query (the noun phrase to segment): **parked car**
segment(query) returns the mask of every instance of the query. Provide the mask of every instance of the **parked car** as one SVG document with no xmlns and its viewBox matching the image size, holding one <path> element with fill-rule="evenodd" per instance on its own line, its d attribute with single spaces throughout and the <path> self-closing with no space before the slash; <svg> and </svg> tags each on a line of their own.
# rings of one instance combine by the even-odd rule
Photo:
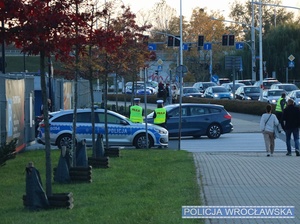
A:
<svg viewBox="0 0 300 224">
<path fill-rule="evenodd" d="M 299 106 L 300 104 L 300 90 L 293 90 L 295 91 L 291 91 L 287 96 L 287 98 L 289 98 L 293 99 L 296 105 Z"/>
<path fill-rule="evenodd" d="M 196 88 L 192 87 L 183 87 L 182 92 L 183 95 L 181 96 L 186 97 L 202 97 L 202 93 Z"/>
<path fill-rule="evenodd" d="M 294 90 L 298 90 L 299 89 L 295 84 L 289 83 L 282 83 L 278 84 L 275 84 L 271 85 L 270 89 L 283 89 L 288 93 L 289 93 Z"/>
<path fill-rule="evenodd" d="M 242 83 L 249 86 L 252 86 L 253 84 L 251 79 L 248 79 L 244 80 L 235 80 L 236 83 Z"/>
<path fill-rule="evenodd" d="M 262 90 L 258 87 L 254 86 L 242 86 L 238 88 L 235 93 L 235 98 L 239 100 L 258 100 L 260 96 L 260 91 Z"/>
<path fill-rule="evenodd" d="M 206 98 L 223 99 L 231 99 L 233 98 L 233 94 L 224 87 L 222 86 L 211 86 L 213 87 L 208 87 L 203 94 L 203 97 Z"/>
<path fill-rule="evenodd" d="M 229 78 L 219 78 L 218 84 L 221 85 L 224 83 L 230 83 L 231 82 Z"/>
<path fill-rule="evenodd" d="M 158 91 L 157 82 L 152 81 L 148 81 L 147 83 L 146 81 L 146 91 L 147 95 L 154 94 L 156 94 Z M 144 92 L 144 81 L 138 81 L 134 82 L 135 86 L 134 84 L 135 91 L 137 94 L 142 95 Z M 132 94 L 133 82 L 127 82 L 125 85 L 125 93 L 128 94 Z"/>
<path fill-rule="evenodd" d="M 271 85 L 276 84 L 280 84 L 280 83 L 277 79 L 273 79 L 274 78 L 270 79 L 266 79 L 261 82 L 260 81 L 256 81 L 253 86 L 259 87 L 263 89 L 263 90 L 270 89 Z"/>
<path fill-rule="evenodd" d="M 264 90 L 262 96 L 262 98 L 259 98 L 259 101 L 264 102 L 266 102 L 270 104 L 276 104 L 278 99 L 281 97 L 282 93 L 286 93 L 285 90 L 281 89 L 267 89 L 269 90 Z"/>
<path fill-rule="evenodd" d="M 233 126 L 231 122 L 231 115 L 226 111 L 222 105 L 208 104 L 193 104 L 185 103 L 181 105 L 181 136 L 192 136 L 195 138 L 199 138 L 202 136 L 206 136 L 209 138 L 214 139 L 219 138 L 221 134 L 229 133 L 233 130 Z M 169 132 L 169 137 L 178 137 L 179 133 L 180 113 L 179 115 L 180 108 L 180 104 L 174 104 L 165 106 L 168 114 L 167 124 L 166 125 Z M 148 122 L 153 123 L 153 112 L 146 117 Z"/>
<path fill-rule="evenodd" d="M 145 148 L 146 132 L 146 127 L 145 123 L 132 123 L 127 117 L 112 111 L 108 110 L 107 114 L 109 146 L 134 146 L 137 148 Z M 66 146 L 67 148 L 71 148 L 72 142 L 73 116 L 74 110 L 64 110 L 60 111 L 49 113 L 50 137 L 50 143 L 59 147 Z M 81 140 L 85 139 L 88 146 L 92 146 L 92 132 L 91 109 L 77 109 L 76 138 L 77 142 Z M 168 145 L 168 131 L 162 127 L 152 124 L 148 124 L 148 131 L 149 147 L 163 146 L 163 147 Z M 95 109 L 95 134 L 105 134 L 105 109 Z M 42 121 L 39 126 L 38 143 L 45 143 L 45 136 L 44 121 Z M 103 140 L 105 143 L 105 138 Z"/>
<path fill-rule="evenodd" d="M 217 84 L 213 82 L 198 82 L 194 83 L 192 87 L 197 88 L 201 93 L 205 93 L 203 92 L 209 87 L 213 86 L 217 86 Z"/>
<path fill-rule="evenodd" d="M 138 95 L 144 95 L 145 93 L 145 89 L 144 85 L 138 84 L 134 86 L 134 93 Z M 155 93 L 153 88 L 151 87 L 146 87 L 146 95 L 150 95 Z M 126 94 L 132 94 L 132 86 L 126 86 Z"/>
<path fill-rule="evenodd" d="M 234 92 L 241 86 L 242 86 L 246 85 L 242 83 L 236 83 L 236 81 L 233 85 L 233 82 L 229 82 L 231 83 L 225 83 L 220 86 L 223 86 L 224 87 L 229 91 L 233 93 Z"/>
</svg>

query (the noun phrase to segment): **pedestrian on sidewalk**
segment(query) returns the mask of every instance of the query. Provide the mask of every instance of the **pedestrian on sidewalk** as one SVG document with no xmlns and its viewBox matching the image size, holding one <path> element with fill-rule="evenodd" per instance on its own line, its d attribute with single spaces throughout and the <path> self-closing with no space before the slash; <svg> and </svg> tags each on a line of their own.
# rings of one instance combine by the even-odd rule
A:
<svg viewBox="0 0 300 224">
<path fill-rule="evenodd" d="M 299 132 L 300 116 L 300 112 L 299 108 L 295 106 L 294 101 L 290 98 L 287 102 L 287 106 L 283 111 L 283 116 L 282 116 L 284 124 L 286 136 L 287 156 L 291 156 L 292 155 L 291 148 L 291 136 L 293 133 L 293 137 L 295 145 L 295 150 L 296 156 L 300 156 L 299 147 Z"/>
<path fill-rule="evenodd" d="M 267 154 L 268 158 L 271 154 L 272 157 L 274 152 L 275 146 L 275 129 L 279 124 L 279 122 L 275 114 L 272 114 L 272 106 L 268 104 L 266 107 L 266 113 L 265 113 L 261 116 L 260 125 L 260 130 L 262 131 L 264 139 Z"/>
<path fill-rule="evenodd" d="M 165 105 L 169 105 L 172 104 L 172 91 L 169 83 L 167 83 L 166 86 L 166 100 Z"/>
</svg>

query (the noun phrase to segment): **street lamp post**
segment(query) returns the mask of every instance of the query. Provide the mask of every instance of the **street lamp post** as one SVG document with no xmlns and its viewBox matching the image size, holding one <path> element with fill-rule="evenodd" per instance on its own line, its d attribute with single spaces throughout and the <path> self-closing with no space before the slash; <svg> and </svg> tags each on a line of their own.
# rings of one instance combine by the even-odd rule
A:
<svg viewBox="0 0 300 224">
<path fill-rule="evenodd" d="M 183 23 L 182 18 L 182 0 L 180 0 L 180 47 L 179 45 L 180 51 L 180 68 L 181 66 L 180 73 L 180 86 L 179 91 L 180 89 L 179 100 L 179 131 L 178 146 L 178 150 L 182 149 L 181 148 L 181 128 L 182 110 L 182 101 L 183 83 L 183 51 L 182 47 L 183 41 L 183 37 L 182 32 L 183 34 L 182 28 L 183 30 L 182 23 Z"/>
<path fill-rule="evenodd" d="M 254 21 L 254 7 L 253 0 L 252 1 L 252 5 L 251 10 L 252 10 L 251 14 L 252 18 L 251 23 L 251 45 L 252 61 L 252 81 L 256 81 L 256 63 L 255 46 L 255 31 L 254 24 L 255 26 Z"/>
<path fill-rule="evenodd" d="M 259 11 L 259 63 L 260 69 L 259 67 L 260 83 L 262 86 L 263 78 L 263 58 L 262 41 L 262 3 L 261 5 L 262 0 L 260 0 Z M 263 96 L 262 90 L 261 88 L 260 95 L 261 100 L 262 98 L 262 94 Z"/>
</svg>

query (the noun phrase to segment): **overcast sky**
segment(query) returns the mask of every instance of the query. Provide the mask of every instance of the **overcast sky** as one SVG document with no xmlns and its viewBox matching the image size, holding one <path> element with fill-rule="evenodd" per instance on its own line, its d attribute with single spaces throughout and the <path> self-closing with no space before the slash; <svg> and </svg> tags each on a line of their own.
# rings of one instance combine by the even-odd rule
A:
<svg viewBox="0 0 300 224">
<path fill-rule="evenodd" d="M 216 0 L 182 0 L 182 12 L 183 16 L 189 18 L 193 9 L 197 7 L 202 8 L 207 8 L 208 11 L 212 11 L 211 10 L 223 12 L 224 10 L 224 17 L 228 17 L 229 11 L 229 7 L 234 0 L 222 0 L 224 1 Z M 136 0 L 123 0 L 124 5 L 129 5 L 132 11 L 136 13 L 140 10 L 143 10 L 152 9 L 155 3 L 160 2 L 159 0 L 146 1 Z M 287 6 L 300 7 L 300 0 L 282 0 L 282 4 L 280 5 Z M 166 0 L 167 4 L 176 9 L 176 10 L 179 16 L 180 10 L 180 0 Z M 300 10 L 298 10 L 295 9 L 292 11 L 299 14 Z M 239 2 L 243 2 L 250 1 L 252 0 L 239 0 Z M 260 0 L 253 0 L 257 2 Z"/>
</svg>

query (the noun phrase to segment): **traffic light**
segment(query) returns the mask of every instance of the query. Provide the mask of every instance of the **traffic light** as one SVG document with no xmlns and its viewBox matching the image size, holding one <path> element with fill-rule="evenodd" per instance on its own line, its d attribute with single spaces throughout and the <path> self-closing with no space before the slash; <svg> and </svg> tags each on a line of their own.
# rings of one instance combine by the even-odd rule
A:
<svg viewBox="0 0 300 224">
<path fill-rule="evenodd" d="M 169 47 L 173 47 L 174 45 L 174 37 L 172 36 L 168 36 L 167 46 Z"/>
<path fill-rule="evenodd" d="M 228 46 L 228 35 L 223 35 L 222 38 L 222 45 L 224 46 Z"/>
<path fill-rule="evenodd" d="M 176 36 L 175 41 L 175 46 L 178 46 L 176 47 L 180 46 L 180 36 Z"/>
<path fill-rule="evenodd" d="M 199 47 L 204 45 L 204 36 L 203 35 L 199 35 L 198 38 L 198 49 Z"/>
<path fill-rule="evenodd" d="M 228 40 L 229 44 L 227 45 L 232 46 L 233 46 L 235 42 L 235 36 L 233 35 L 229 35 L 229 42 Z"/>
</svg>

